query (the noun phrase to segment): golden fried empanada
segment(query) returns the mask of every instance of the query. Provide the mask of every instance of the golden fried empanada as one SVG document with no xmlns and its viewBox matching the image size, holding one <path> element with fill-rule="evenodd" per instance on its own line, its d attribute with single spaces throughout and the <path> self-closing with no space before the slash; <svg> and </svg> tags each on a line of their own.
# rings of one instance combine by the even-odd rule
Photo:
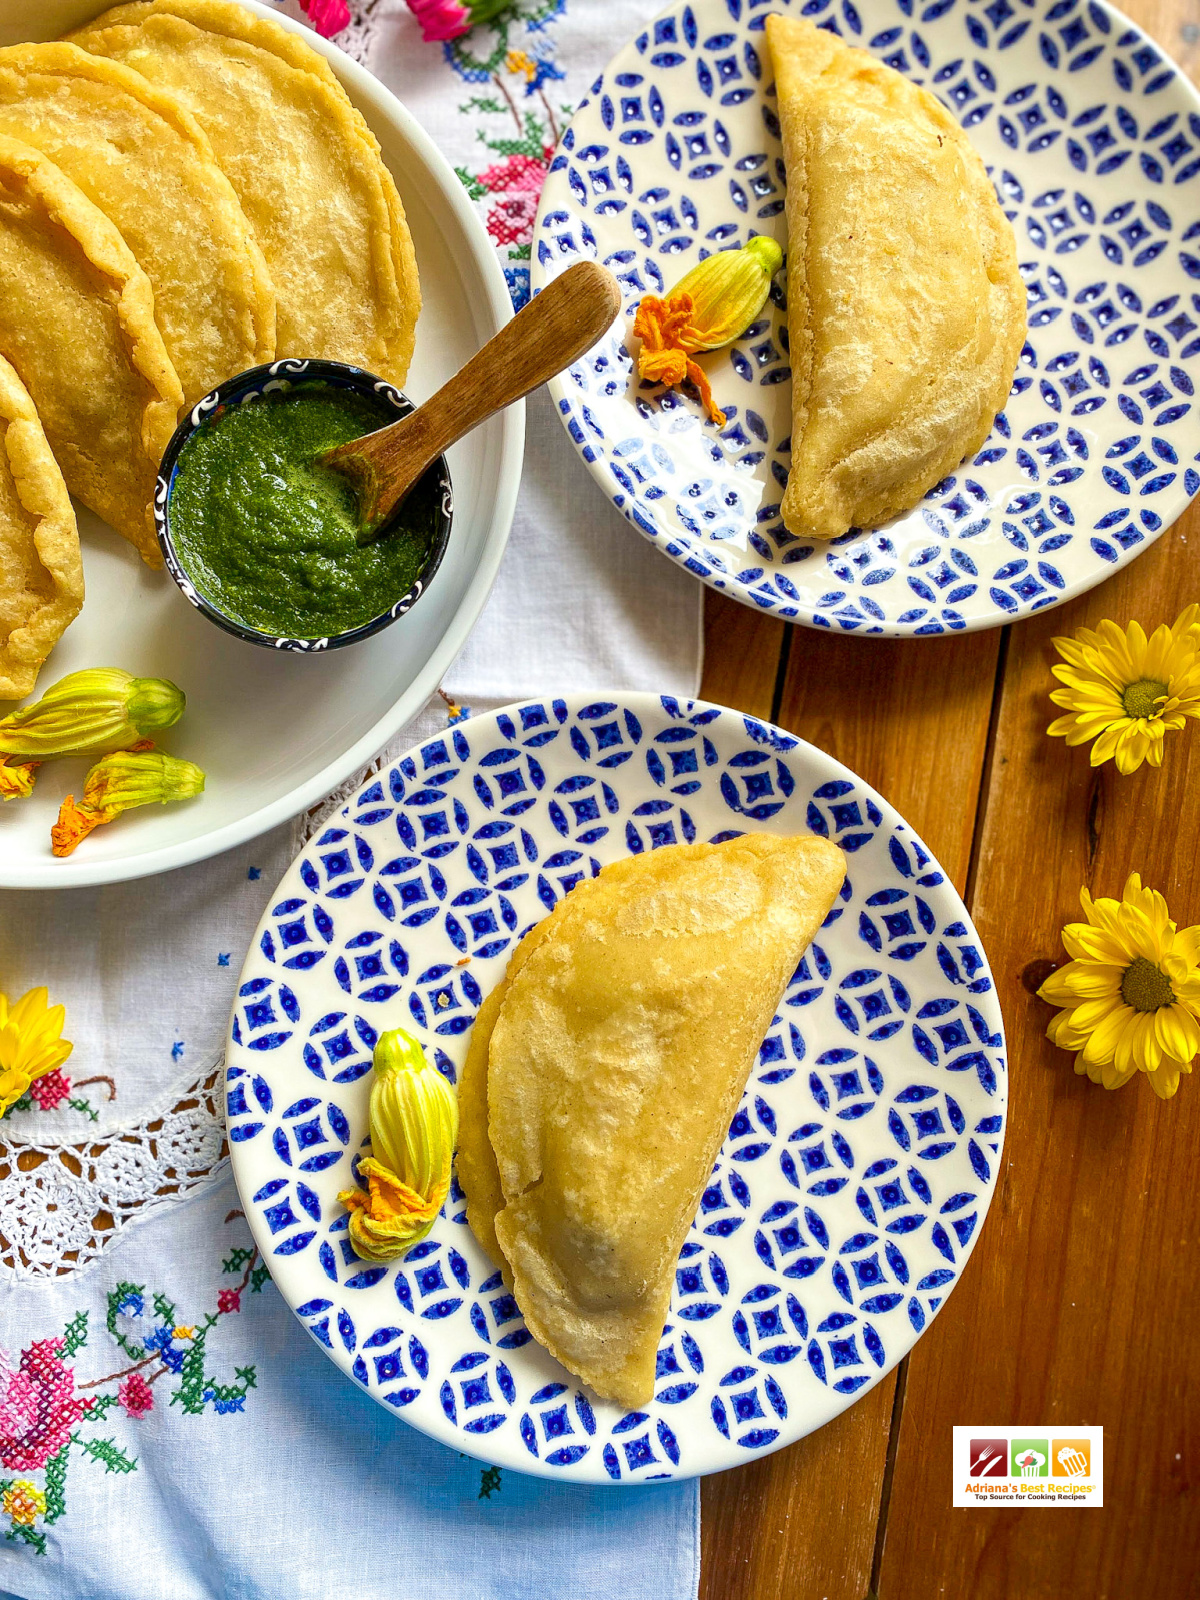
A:
<svg viewBox="0 0 1200 1600">
<path fill-rule="evenodd" d="M 517 949 L 499 1003 L 479 1018 L 493 1025 L 487 1055 L 487 1130 L 495 1164 L 493 1176 L 478 1136 L 480 1049 L 462 1086 L 460 1151 L 467 1151 L 469 1216 L 489 1251 L 488 1231 L 477 1215 L 503 1198 L 492 1224 L 526 1324 L 550 1352 L 603 1396 L 634 1406 L 649 1398 L 678 1255 L 764 1035 L 803 951 L 825 918 L 844 878 L 844 858 L 828 840 L 751 835 L 721 843 L 671 846 L 616 862 L 575 889 Z"/>
<path fill-rule="evenodd" d="M 176 98 L 127 67 L 65 43 L 43 43 L 0 49 L 0 132 L 38 148 L 59 166 L 114 223 L 152 284 L 156 319 L 189 405 L 235 373 L 275 356 L 274 295 L 264 260 L 229 181 L 217 165 L 205 134 Z"/>
<path fill-rule="evenodd" d="M 0 356 L 0 700 L 21 699 L 33 690 L 41 665 L 83 604 L 84 582 L 76 521 L 70 498 L 32 401 L 13 368 Z"/>
<path fill-rule="evenodd" d="M 774 67 L 787 180 L 788 324 L 793 386 L 792 467 L 781 507 L 784 524 L 797 537 L 831 539 L 855 527 L 873 528 L 909 509 L 983 442 L 1008 395 L 1026 329 L 1026 295 L 1017 267 L 1015 240 L 979 156 L 958 123 L 930 93 L 812 22 L 771 14 L 765 27 Z"/>
<path fill-rule="evenodd" d="M 155 321 L 151 285 L 113 224 L 53 162 L 28 145 L 0 135 L 0 354 L 9 360 L 29 392 L 69 490 L 138 548 L 148 565 L 161 566 L 151 507 L 158 463 L 174 429 L 183 394 Z"/>
<path fill-rule="evenodd" d="M 415 258 L 402 207 L 375 140 L 321 58 L 305 43 L 270 19 L 255 17 L 231 0 L 142 0 L 113 8 L 69 38 L 86 50 L 121 61 L 179 98 L 207 134 L 265 256 L 276 294 L 276 354 L 347 360 L 402 385 L 411 359 L 420 300 Z"/>
</svg>

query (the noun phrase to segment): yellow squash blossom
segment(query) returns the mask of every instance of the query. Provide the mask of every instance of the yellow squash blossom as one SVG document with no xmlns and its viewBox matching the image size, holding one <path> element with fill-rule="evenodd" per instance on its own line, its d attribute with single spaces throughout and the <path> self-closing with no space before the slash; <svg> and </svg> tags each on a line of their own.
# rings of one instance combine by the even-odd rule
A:
<svg viewBox="0 0 1200 1600">
<path fill-rule="evenodd" d="M 73 1045 L 60 1037 L 66 1014 L 62 1006 L 49 1007 L 47 988 L 32 989 L 13 1005 L 0 993 L 0 1116 L 27 1093 L 33 1082 L 61 1066 L 71 1053 Z"/>
<path fill-rule="evenodd" d="M 0 757 L 0 801 L 6 801 L 17 798 L 26 798 L 33 792 L 36 770 L 41 763 L 28 762 L 6 763 Z"/>
<path fill-rule="evenodd" d="M 1109 898 L 1092 899 L 1086 887 L 1080 891 L 1086 922 L 1066 925 L 1061 935 L 1070 960 L 1046 980 L 1037 993 L 1060 1009 L 1047 1026 L 1047 1036 L 1060 1047 L 1076 1051 L 1075 1070 L 1110 1089 L 1120 1087 L 1142 1070 L 1160 1098 L 1175 1094 L 1181 1073 L 1189 1073 L 1200 1043 L 1200 926 L 1178 930 L 1160 893 L 1143 887 L 1138 873 L 1130 874 L 1120 901 Z"/>
<path fill-rule="evenodd" d="M 93 754 L 122 749 L 176 723 L 183 714 L 186 702 L 183 692 L 167 679 L 137 678 L 120 668 L 84 669 L 68 675 L 45 692 L 39 701 L 16 710 L 0 721 L 0 757 L 34 760 L 73 753 Z"/>
<path fill-rule="evenodd" d="M 716 252 L 690 269 L 664 299 L 646 294 L 639 303 L 632 332 L 643 342 L 637 364 L 640 377 L 674 388 L 688 378 L 699 391 L 707 416 L 719 427 L 724 425 L 727 417 L 715 404 L 706 373 L 690 356 L 694 353 L 716 349 L 740 337 L 761 313 L 768 296 L 772 277 L 782 264 L 782 250 L 774 240 L 758 235 L 740 249 Z"/>
<path fill-rule="evenodd" d="M 1160 625 L 1149 638 L 1137 621 L 1122 629 L 1109 619 L 1101 622 L 1097 630 L 1079 629 L 1073 639 L 1058 637 L 1053 642 L 1064 661 L 1051 669 L 1063 686 L 1052 691 L 1050 698 L 1068 713 L 1055 720 L 1046 731 L 1053 736 L 1063 736 L 1071 746 L 1093 741 L 1090 759 L 1094 766 L 1114 757 L 1119 773 L 1130 774 L 1146 761 L 1153 766 L 1161 766 L 1165 733 L 1183 728 L 1186 717 L 1200 717 L 1200 605 L 1192 604 L 1181 613 L 1172 626 Z"/>
<path fill-rule="evenodd" d="M 357 1188 L 340 1193 L 338 1198 L 350 1211 L 350 1240 L 360 1258 L 384 1262 L 404 1254 L 430 1232 L 449 1191 L 452 1158 L 458 1131 L 458 1105 L 455 1091 L 446 1078 L 427 1060 L 420 1043 L 399 1028 L 381 1036 L 373 1054 L 375 1079 L 371 1092 L 369 1119 L 372 1154 L 359 1162 L 359 1171 L 368 1183 L 368 1194 Z"/>
<path fill-rule="evenodd" d="M 51 830 L 53 855 L 67 857 L 94 828 L 113 820 L 126 810 L 152 803 L 165 804 L 195 797 L 204 790 L 205 774 L 196 765 L 155 751 L 145 742 L 131 750 L 112 753 L 95 764 L 86 775 L 83 800 L 77 804 L 73 795 L 68 795 L 61 804 L 59 818 Z"/>
</svg>

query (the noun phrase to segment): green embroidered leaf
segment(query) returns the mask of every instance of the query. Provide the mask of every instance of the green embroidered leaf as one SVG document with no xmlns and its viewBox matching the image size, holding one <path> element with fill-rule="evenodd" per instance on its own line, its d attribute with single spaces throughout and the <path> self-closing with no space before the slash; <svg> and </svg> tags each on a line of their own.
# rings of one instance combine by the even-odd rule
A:
<svg viewBox="0 0 1200 1600">
<path fill-rule="evenodd" d="M 482 1470 L 478 1499 L 490 1499 L 493 1493 L 499 1491 L 502 1486 L 502 1478 L 501 1469 L 495 1466 Z"/>
<path fill-rule="evenodd" d="M 130 1473 L 136 1469 L 138 1459 L 129 1457 L 116 1443 L 115 1439 L 99 1440 L 78 1441 L 83 1451 L 104 1465 L 106 1472 Z M 74 1440 L 79 1437 L 73 1434 Z"/>
<path fill-rule="evenodd" d="M 5 1536 L 8 1541 L 20 1540 L 32 1546 L 43 1556 L 46 1552 L 46 1541 L 45 1536 L 32 1528 L 21 1524 L 14 1524 Z"/>
<path fill-rule="evenodd" d="M 204 1352 L 208 1332 L 218 1319 L 212 1314 L 207 1314 L 204 1323 L 198 1326 L 183 1356 L 179 1386 L 171 1399 L 172 1404 L 179 1402 L 185 1413 L 195 1415 L 203 1413 L 206 1403 L 205 1391 L 208 1386 L 204 1370 Z"/>
<path fill-rule="evenodd" d="M 472 97 L 468 102 L 458 108 L 461 113 L 467 114 L 473 111 L 481 111 L 496 114 L 504 115 L 506 111 L 505 105 L 493 97 Z"/>
<path fill-rule="evenodd" d="M 66 1443 L 47 1463 L 45 1470 L 45 1483 L 46 1509 L 44 1519 L 48 1525 L 54 1522 L 65 1512 L 65 1485 L 71 1440 Z"/>
<path fill-rule="evenodd" d="M 81 1420 L 92 1422 L 100 1420 L 106 1412 L 118 1403 L 118 1396 L 113 1394 L 96 1398 L 90 1408 L 84 1415 Z"/>
<path fill-rule="evenodd" d="M 144 1347 L 132 1341 L 117 1329 L 116 1322 L 122 1303 L 134 1296 L 140 1300 L 144 1295 L 144 1286 L 127 1281 L 121 1281 L 107 1295 L 107 1311 L 106 1326 L 108 1331 L 122 1350 L 133 1359 L 138 1359 L 145 1355 Z"/>
<path fill-rule="evenodd" d="M 463 167 L 455 167 L 456 174 L 466 189 L 469 197 L 473 200 L 481 199 L 488 191 L 484 185 L 480 183 Z"/>
<path fill-rule="evenodd" d="M 98 1120 L 98 1114 L 92 1107 L 89 1101 L 85 1098 L 77 1099 L 73 1098 L 68 1100 L 68 1106 L 78 1112 L 87 1114 L 90 1120 L 94 1122 Z"/>
<path fill-rule="evenodd" d="M 265 1281 L 269 1278 L 269 1270 L 267 1266 L 261 1265 L 251 1270 L 250 1276 L 250 1287 L 252 1292 L 260 1292 Z"/>
<path fill-rule="evenodd" d="M 255 1254 L 254 1250 L 241 1247 L 236 1247 L 222 1265 L 223 1272 L 229 1274 L 238 1272 Z"/>
<path fill-rule="evenodd" d="M 69 1320 L 64 1331 L 64 1345 L 61 1353 L 64 1358 L 70 1358 L 87 1343 L 88 1323 L 88 1314 L 86 1310 L 80 1310 Z"/>
<path fill-rule="evenodd" d="M 511 261 L 527 261 L 531 259 L 531 244 L 526 243 L 522 245 L 510 248 L 508 258 Z"/>
<path fill-rule="evenodd" d="M 156 1314 L 169 1324 L 173 1326 L 177 1323 L 175 1305 L 163 1295 L 156 1292 L 153 1298 L 153 1303 Z"/>
</svg>

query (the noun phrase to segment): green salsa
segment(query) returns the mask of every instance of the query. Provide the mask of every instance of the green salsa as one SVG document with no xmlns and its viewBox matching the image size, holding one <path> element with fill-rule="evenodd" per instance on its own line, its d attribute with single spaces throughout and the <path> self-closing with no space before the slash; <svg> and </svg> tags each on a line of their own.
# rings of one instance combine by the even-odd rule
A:
<svg viewBox="0 0 1200 1600">
<path fill-rule="evenodd" d="M 170 523 L 177 556 L 199 593 L 232 621 L 275 636 L 323 638 L 363 625 L 382 615 L 407 592 L 419 572 L 439 522 L 441 502 L 438 477 L 432 468 L 411 492 L 391 530 L 364 547 L 356 545 L 356 498 L 344 478 L 315 461 L 319 453 L 396 421 L 396 413 L 385 401 L 320 384 L 298 386 L 223 407 L 196 429 L 181 450 L 171 492 Z"/>
</svg>

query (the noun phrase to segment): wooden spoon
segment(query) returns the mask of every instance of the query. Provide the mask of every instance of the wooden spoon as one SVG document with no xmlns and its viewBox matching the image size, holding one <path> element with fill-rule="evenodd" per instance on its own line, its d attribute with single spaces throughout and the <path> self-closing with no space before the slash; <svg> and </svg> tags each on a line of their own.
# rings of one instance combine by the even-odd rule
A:
<svg viewBox="0 0 1200 1600">
<path fill-rule="evenodd" d="M 576 263 L 546 287 L 425 404 L 397 422 L 323 453 L 316 459 L 345 477 L 357 493 L 359 520 L 357 543 L 362 546 L 379 535 L 388 519 L 427 468 L 454 443 L 492 415 L 525 396 L 575 361 L 606 332 L 621 308 L 621 291 L 612 273 L 594 261 Z"/>
</svg>

